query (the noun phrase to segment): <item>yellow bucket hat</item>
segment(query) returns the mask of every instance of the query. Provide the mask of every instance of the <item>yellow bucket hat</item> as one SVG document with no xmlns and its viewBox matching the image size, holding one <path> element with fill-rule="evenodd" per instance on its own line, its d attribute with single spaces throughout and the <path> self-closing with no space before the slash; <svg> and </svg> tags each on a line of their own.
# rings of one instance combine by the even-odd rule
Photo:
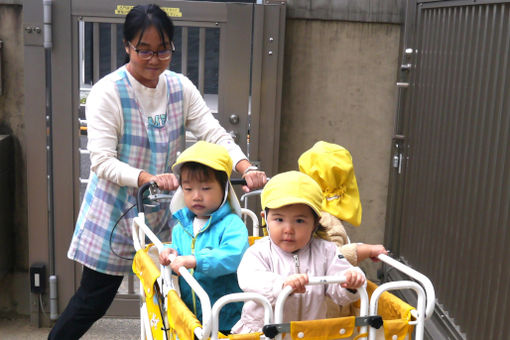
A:
<svg viewBox="0 0 510 340">
<path fill-rule="evenodd" d="M 318 184 L 309 176 L 303 173 L 296 171 L 289 171 L 276 175 L 270 179 L 265 186 L 261 194 L 261 203 L 263 211 L 267 208 L 274 209 L 289 205 L 301 203 L 308 205 L 320 218 L 321 214 L 322 191 Z"/>
<path fill-rule="evenodd" d="M 226 172 L 229 179 L 232 172 L 233 162 L 226 148 L 220 145 L 202 141 L 198 141 L 181 153 L 172 167 L 173 174 L 180 175 L 180 170 L 183 164 L 187 162 L 194 162 L 202 164 L 216 170 Z"/>
<path fill-rule="evenodd" d="M 226 198 L 229 202 L 232 209 L 237 215 L 241 216 L 241 208 L 234 190 L 230 181 L 230 177 L 232 172 L 233 162 L 226 148 L 220 145 L 202 141 L 198 141 L 181 153 L 172 167 L 173 174 L 180 175 L 181 168 L 184 163 L 191 162 L 199 163 L 209 167 L 215 170 L 226 172 L 229 180 L 226 187 Z M 172 214 L 185 207 L 183 194 L 180 186 L 174 194 L 170 206 Z"/>
<path fill-rule="evenodd" d="M 320 186 L 324 194 L 322 201 L 322 210 L 327 212 L 355 226 L 361 225 L 362 208 L 351 155 L 349 151 L 343 147 L 335 144 L 319 141 L 313 147 L 302 154 L 299 158 L 298 163 L 300 171 L 312 177 Z"/>
</svg>

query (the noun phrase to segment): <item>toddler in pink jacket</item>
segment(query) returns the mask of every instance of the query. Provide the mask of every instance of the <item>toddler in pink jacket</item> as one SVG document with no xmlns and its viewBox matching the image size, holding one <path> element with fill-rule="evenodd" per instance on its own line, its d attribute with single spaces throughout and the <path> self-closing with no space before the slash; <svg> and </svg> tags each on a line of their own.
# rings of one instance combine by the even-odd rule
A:
<svg viewBox="0 0 510 340">
<path fill-rule="evenodd" d="M 266 221 L 269 236 L 258 241 L 246 251 L 237 271 L 239 286 L 243 291 L 259 293 L 267 297 L 273 306 L 279 294 L 285 286 L 291 286 L 295 291 L 287 300 L 284 308 L 285 322 L 297 320 L 308 320 L 326 318 L 326 295 L 340 305 L 350 304 L 360 298 L 355 288 L 361 287 L 365 282 L 365 276 L 360 269 L 351 265 L 339 252 L 334 243 L 313 236 L 321 228 L 319 221 L 321 215 L 322 191 L 319 185 L 308 175 L 295 171 L 289 171 L 275 176 L 267 183 L 261 195 L 262 215 Z M 261 332 L 263 325 L 263 307 L 251 300 L 244 304 L 240 321 L 233 326 L 232 333 L 242 333 Z M 309 276 L 330 276 L 344 274 L 347 280 L 342 286 L 338 284 L 307 286 Z"/>
</svg>

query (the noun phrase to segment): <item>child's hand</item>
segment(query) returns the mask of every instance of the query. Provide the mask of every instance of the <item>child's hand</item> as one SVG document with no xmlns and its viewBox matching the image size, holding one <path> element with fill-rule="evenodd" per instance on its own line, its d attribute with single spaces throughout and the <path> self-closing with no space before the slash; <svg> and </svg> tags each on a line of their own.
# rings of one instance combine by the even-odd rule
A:
<svg viewBox="0 0 510 340">
<path fill-rule="evenodd" d="M 346 282 L 341 284 L 342 288 L 356 289 L 362 286 L 365 282 L 365 277 L 363 273 L 357 270 L 353 269 L 349 269 L 344 272 L 345 279 L 346 277 Z"/>
<path fill-rule="evenodd" d="M 305 285 L 309 283 L 308 275 L 306 274 L 295 274 L 288 276 L 282 287 L 290 286 L 293 288 L 293 292 L 296 293 L 305 293 L 306 289 Z"/>
<path fill-rule="evenodd" d="M 370 249 L 369 256 L 371 260 L 375 262 L 379 262 L 378 255 L 383 254 L 387 255 L 388 253 L 388 252 L 383 245 L 370 245 Z"/>
<path fill-rule="evenodd" d="M 194 256 L 193 255 L 190 255 L 186 256 L 178 256 L 172 261 L 170 265 L 172 270 L 179 275 L 179 271 L 178 271 L 181 266 L 183 266 L 188 269 L 195 268 L 196 266 L 196 260 Z"/>
<path fill-rule="evenodd" d="M 375 262 L 379 261 L 377 257 L 379 254 L 383 254 L 387 255 L 387 251 L 383 245 L 377 244 L 378 245 L 370 244 L 358 244 L 356 251 L 357 251 L 358 263 L 368 258 Z"/>
<path fill-rule="evenodd" d="M 170 258 L 169 258 L 171 254 L 177 256 L 178 254 L 176 250 L 172 248 L 164 248 L 159 254 L 159 260 L 162 265 L 166 266 L 170 264 Z"/>
</svg>

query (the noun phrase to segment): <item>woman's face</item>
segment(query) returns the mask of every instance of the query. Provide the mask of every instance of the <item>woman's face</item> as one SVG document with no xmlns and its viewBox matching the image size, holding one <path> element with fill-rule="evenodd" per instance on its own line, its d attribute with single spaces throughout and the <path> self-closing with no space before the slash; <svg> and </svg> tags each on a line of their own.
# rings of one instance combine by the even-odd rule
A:
<svg viewBox="0 0 510 340">
<path fill-rule="evenodd" d="M 169 39 L 166 35 L 164 36 L 165 44 L 163 44 L 159 32 L 154 26 L 150 26 L 145 31 L 140 40 L 140 33 L 131 41 L 129 41 L 126 47 L 126 53 L 128 53 L 130 58 L 127 68 L 131 75 L 141 83 L 146 86 L 154 89 L 158 83 L 159 75 L 167 69 L 171 60 L 171 58 L 162 61 L 155 53 L 150 59 L 145 60 L 139 56 L 135 49 L 142 51 L 151 51 L 155 52 L 171 49 L 171 43 Z"/>
<path fill-rule="evenodd" d="M 266 220 L 271 240 L 283 250 L 290 253 L 298 250 L 304 247 L 310 241 L 313 232 L 317 224 L 313 213 L 310 207 L 304 204 L 295 204 L 273 209 L 269 209 Z"/>
</svg>

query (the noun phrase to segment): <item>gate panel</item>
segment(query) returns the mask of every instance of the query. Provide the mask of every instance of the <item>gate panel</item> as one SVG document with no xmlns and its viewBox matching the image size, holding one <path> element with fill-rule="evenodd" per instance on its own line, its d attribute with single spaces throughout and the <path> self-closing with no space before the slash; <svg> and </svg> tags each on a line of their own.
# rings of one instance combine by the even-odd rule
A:
<svg viewBox="0 0 510 340">
<path fill-rule="evenodd" d="M 416 7 L 416 17 L 407 19 L 406 26 L 415 26 L 414 36 L 406 41 L 411 67 L 409 74 L 409 86 L 402 97 L 402 132 L 405 136 L 404 155 L 407 160 L 400 181 L 404 181 L 399 239 L 398 254 L 419 270 L 427 274 L 435 285 L 438 299 L 470 339 L 500 339 L 507 329 L 510 268 L 510 215 L 510 105 L 507 93 L 510 82 L 509 56 L 510 50 L 510 7 L 509 3 L 437 2 L 418 2 L 409 4 Z"/>
</svg>

